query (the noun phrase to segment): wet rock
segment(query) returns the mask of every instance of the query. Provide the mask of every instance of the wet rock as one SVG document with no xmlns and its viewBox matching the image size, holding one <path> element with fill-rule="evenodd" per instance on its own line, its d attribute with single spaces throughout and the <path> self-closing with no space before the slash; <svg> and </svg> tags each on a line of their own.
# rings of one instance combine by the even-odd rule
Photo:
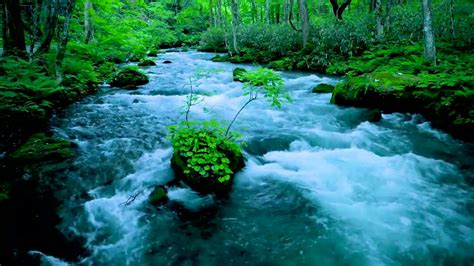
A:
<svg viewBox="0 0 474 266">
<path fill-rule="evenodd" d="M 115 73 L 110 84 L 111 86 L 116 87 L 123 87 L 129 89 L 134 89 L 138 86 L 146 84 L 149 82 L 147 75 L 135 68 L 131 67 L 126 67 L 119 70 L 119 71 Z"/>
<path fill-rule="evenodd" d="M 323 83 L 321 83 L 312 89 L 313 94 L 314 93 L 331 93 L 333 92 L 335 87 L 332 85 L 327 84 Z"/>
<path fill-rule="evenodd" d="M 474 94 L 470 94 L 456 93 L 456 91 L 451 89 L 435 89 L 424 86 L 430 81 L 424 81 L 419 77 L 413 75 L 384 72 L 375 72 L 371 73 L 349 78 L 347 80 L 337 85 L 332 96 L 331 102 L 339 105 L 369 108 L 382 110 L 384 112 L 401 112 L 420 113 L 427 119 L 432 122 L 432 126 L 446 131 L 455 137 L 472 142 L 474 141 L 474 118 L 471 107 L 474 105 Z"/>
<path fill-rule="evenodd" d="M 154 49 L 150 50 L 147 54 L 147 56 L 152 57 L 156 57 L 158 55 L 159 51 Z"/>
<path fill-rule="evenodd" d="M 9 159 L 17 163 L 26 164 L 48 161 L 62 161 L 69 158 L 73 157 L 75 153 L 74 148 L 75 146 L 72 142 L 65 140 L 47 136 L 43 133 L 39 133 L 34 135 L 25 143 L 19 148 L 8 156 Z"/>
<path fill-rule="evenodd" d="M 171 64 L 172 62 L 168 60 L 166 60 L 162 62 L 164 63 L 162 64 Z"/>
<path fill-rule="evenodd" d="M 247 81 L 243 75 L 248 71 L 246 70 L 238 67 L 233 70 L 233 79 L 234 81 L 243 82 Z"/>
<path fill-rule="evenodd" d="M 202 150 L 204 151 L 196 151 L 196 154 L 190 151 L 187 152 L 183 151 L 177 152 L 175 149 L 171 161 L 171 165 L 175 173 L 176 178 L 182 181 L 194 190 L 201 193 L 206 194 L 212 193 L 221 196 L 225 196 L 231 189 L 235 173 L 239 172 L 245 165 L 243 154 L 238 150 L 220 146 L 215 149 L 208 147 Z M 200 159 L 199 165 L 190 163 L 191 159 L 205 157 L 208 153 L 220 154 L 213 158 L 221 158 L 216 160 L 222 160 L 222 164 L 226 164 L 226 169 L 231 169 L 231 173 L 226 173 L 227 177 L 221 176 L 223 172 L 212 170 L 218 164 L 208 163 L 203 159 Z M 202 134 L 204 139 L 214 137 L 210 134 Z M 201 146 L 205 140 L 201 141 L 196 137 L 197 143 Z M 210 153 L 208 149 L 213 149 Z M 219 175 L 215 173 L 220 173 Z"/>
<path fill-rule="evenodd" d="M 379 122 L 382 118 L 382 114 L 380 110 L 376 109 L 375 110 L 371 110 L 369 111 L 367 121 L 368 121 L 372 123 Z"/>
<path fill-rule="evenodd" d="M 167 190 L 165 186 L 156 186 L 149 196 L 149 203 L 155 206 L 160 206 L 166 204 L 169 200 L 168 196 L 167 195 Z"/>
<path fill-rule="evenodd" d="M 147 59 L 140 61 L 138 64 L 138 66 L 156 66 L 156 63 L 152 60 Z"/>
</svg>

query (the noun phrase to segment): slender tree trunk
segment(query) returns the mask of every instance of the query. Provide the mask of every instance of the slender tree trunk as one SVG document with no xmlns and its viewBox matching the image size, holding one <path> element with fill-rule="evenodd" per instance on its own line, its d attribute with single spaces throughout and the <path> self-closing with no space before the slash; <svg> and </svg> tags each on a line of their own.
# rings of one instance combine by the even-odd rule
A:
<svg viewBox="0 0 474 266">
<path fill-rule="evenodd" d="M 254 24 L 257 23 L 258 15 L 258 11 L 257 7 L 256 0 L 252 0 L 251 2 L 252 8 L 251 6 L 252 10 L 252 21 Z"/>
<path fill-rule="evenodd" d="M 32 54 L 33 56 L 36 43 L 38 41 L 40 22 L 42 6 L 42 0 L 36 0 L 35 2 L 35 6 L 33 9 L 33 27 L 31 41 L 30 46 L 30 50 L 29 52 L 31 56 Z"/>
<path fill-rule="evenodd" d="M 289 5 L 289 3 L 290 5 L 289 0 L 284 0 L 283 7 L 283 22 L 286 24 L 288 24 L 289 18 L 289 14 L 290 12 L 289 7 L 290 9 Z"/>
<path fill-rule="evenodd" d="M 266 0 L 265 3 L 265 12 L 266 22 L 267 24 L 271 24 L 270 12 L 271 6 L 271 0 Z"/>
<path fill-rule="evenodd" d="M 90 0 L 85 0 L 84 5 L 84 30 L 85 28 L 84 36 L 84 40 L 86 44 L 91 43 L 89 42 L 93 39 L 93 35 L 94 33 L 91 13 L 93 9 L 92 2 L 91 4 Z"/>
<path fill-rule="evenodd" d="M 375 3 L 375 7 L 376 25 L 376 39 L 379 41 L 383 39 L 384 32 L 383 17 L 382 5 L 381 0 L 376 0 Z"/>
<path fill-rule="evenodd" d="M 64 21 L 59 40 L 58 45 L 58 50 L 55 62 L 56 78 L 59 84 L 63 81 L 62 61 L 63 62 L 65 55 L 66 48 L 69 38 L 69 28 L 72 15 L 76 0 L 67 0 L 66 5 L 64 11 Z"/>
<path fill-rule="evenodd" d="M 40 46 L 35 54 L 40 54 L 49 52 L 51 44 L 55 34 L 58 22 L 59 6 L 58 0 L 46 0 L 45 13 L 45 18 L 46 18 L 43 35 L 45 36 Z"/>
<path fill-rule="evenodd" d="M 303 47 L 306 47 L 308 41 L 309 31 L 309 19 L 307 5 L 306 0 L 298 0 L 299 6 L 299 11 L 301 26 L 303 38 Z"/>
<path fill-rule="evenodd" d="M 222 6 L 222 0 L 217 0 L 217 16 L 218 26 L 222 27 L 223 23 Z"/>
<path fill-rule="evenodd" d="M 423 32 L 424 40 L 423 38 L 424 50 L 424 56 L 426 60 L 436 66 L 436 54 L 435 39 L 433 27 L 432 22 L 432 15 L 431 0 L 422 0 L 422 4 L 423 26 Z"/>
<path fill-rule="evenodd" d="M 452 41 L 455 42 L 456 38 L 455 26 L 454 9 L 454 0 L 449 0 L 449 11 L 450 19 L 451 37 Z"/>
<path fill-rule="evenodd" d="M 238 42 L 237 37 L 237 31 L 239 23 L 239 14 L 237 2 L 236 1 L 238 0 L 230 0 L 231 13 L 232 17 L 232 26 L 233 44 L 233 48 L 235 53 L 239 54 Z"/>
<path fill-rule="evenodd" d="M 27 57 L 26 49 L 24 29 L 22 20 L 21 15 L 20 5 L 18 0 L 1 0 L 3 15 L 3 32 L 3 43 L 4 55 L 16 55 L 22 57 Z"/>
</svg>

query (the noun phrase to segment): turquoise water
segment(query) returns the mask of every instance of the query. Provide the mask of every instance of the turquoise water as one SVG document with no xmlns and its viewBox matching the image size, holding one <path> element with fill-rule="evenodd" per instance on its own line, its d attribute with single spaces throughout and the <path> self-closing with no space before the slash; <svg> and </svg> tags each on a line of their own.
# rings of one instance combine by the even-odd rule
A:
<svg viewBox="0 0 474 266">
<path fill-rule="evenodd" d="M 157 66 L 146 69 L 152 81 L 135 92 L 104 87 L 101 93 L 72 106 L 53 120 L 56 135 L 73 140 L 79 145 L 79 153 L 67 175 L 67 189 L 58 193 L 63 202 L 61 230 L 66 234 L 84 236 L 90 256 L 82 259 L 79 265 L 471 265 L 474 261 L 474 194 L 467 182 L 473 175 L 474 148 L 434 129 L 418 115 L 398 114 L 385 114 L 382 121 L 374 124 L 365 122 L 368 110 L 333 106 L 329 103 L 330 94 L 309 94 L 310 89 L 321 82 L 335 84 L 339 79 L 303 73 L 282 73 L 293 102 L 280 109 L 272 109 L 264 102 L 254 102 L 243 112 L 235 126 L 246 142 L 246 167 L 237 175 L 232 193 L 228 200 L 218 200 L 210 196 L 203 197 L 186 188 L 169 187 L 169 196 L 178 208 L 153 208 L 147 204 L 147 198 L 154 185 L 164 184 L 174 177 L 169 163 L 172 152 L 165 127 L 183 119 L 179 111 L 190 88 L 185 86 L 190 77 L 203 70 L 211 72 L 208 76 L 194 81 L 195 91 L 203 96 L 203 102 L 192 110 L 191 118 L 201 120 L 214 117 L 229 121 L 245 100 L 241 91 L 242 84 L 232 81 L 232 64 L 210 62 L 212 54 L 195 52 L 160 54 Z M 63 262 L 44 256 L 45 264 L 59 264 Z M 132 204 L 124 205 L 131 195 L 138 195 Z M 171 60 L 173 64 L 160 64 L 164 60 Z"/>
</svg>

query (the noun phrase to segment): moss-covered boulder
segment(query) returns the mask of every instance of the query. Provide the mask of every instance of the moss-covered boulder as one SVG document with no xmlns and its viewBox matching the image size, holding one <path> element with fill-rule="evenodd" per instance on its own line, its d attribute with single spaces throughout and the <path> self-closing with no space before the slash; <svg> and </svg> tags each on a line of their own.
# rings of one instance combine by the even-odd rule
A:
<svg viewBox="0 0 474 266">
<path fill-rule="evenodd" d="M 385 112 L 401 112 L 420 113 L 426 118 L 431 121 L 433 126 L 444 130 L 456 137 L 469 141 L 474 141 L 474 113 L 471 108 L 474 104 L 474 93 L 472 89 L 473 78 L 459 78 L 456 83 L 440 87 L 435 74 L 418 76 L 387 72 L 374 72 L 368 74 L 352 77 L 337 85 L 332 96 L 331 102 L 340 105 L 362 107 L 381 110 Z"/>
<path fill-rule="evenodd" d="M 138 64 L 138 66 L 156 66 L 156 64 L 153 60 L 147 59 L 145 59 L 141 61 Z"/>
<path fill-rule="evenodd" d="M 8 157 L 11 160 L 17 163 L 26 164 L 49 161 L 54 162 L 62 161 L 70 158 L 75 155 L 75 149 L 74 151 L 75 144 L 69 141 L 49 136 L 43 133 L 39 133 L 32 136 L 21 146 L 15 151 L 11 153 Z"/>
<path fill-rule="evenodd" d="M 118 87 L 122 87 L 130 89 L 134 89 L 138 86 L 147 84 L 149 81 L 147 75 L 137 69 L 138 68 L 132 67 L 125 67 L 116 72 L 113 77 L 111 82 L 110 83 L 111 86 Z"/>
<path fill-rule="evenodd" d="M 183 127 L 173 133 L 172 141 L 174 152 L 171 161 L 171 165 L 175 173 L 176 178 L 189 186 L 195 191 L 206 194 L 211 193 L 218 195 L 225 195 L 230 191 L 233 183 L 234 175 L 244 167 L 244 160 L 240 146 L 232 141 L 227 137 L 210 129 L 204 129 Z"/>
<path fill-rule="evenodd" d="M 321 83 L 312 89 L 313 94 L 314 93 L 331 93 L 333 92 L 335 87 L 333 85 L 322 83 Z"/>
<path fill-rule="evenodd" d="M 295 67 L 295 63 L 292 59 L 292 58 L 287 57 L 282 59 L 270 62 L 267 67 L 273 69 L 281 71 L 286 71 L 293 70 Z"/>
<path fill-rule="evenodd" d="M 246 69 L 237 67 L 233 71 L 233 80 L 236 81 L 241 82 L 245 82 L 246 80 L 244 76 L 244 75 L 247 71 Z"/>
<path fill-rule="evenodd" d="M 150 204 L 156 206 L 160 206 L 166 204 L 169 200 L 168 196 L 167 195 L 167 190 L 165 186 L 156 186 L 152 192 L 150 193 L 149 198 L 148 200 Z"/>
</svg>

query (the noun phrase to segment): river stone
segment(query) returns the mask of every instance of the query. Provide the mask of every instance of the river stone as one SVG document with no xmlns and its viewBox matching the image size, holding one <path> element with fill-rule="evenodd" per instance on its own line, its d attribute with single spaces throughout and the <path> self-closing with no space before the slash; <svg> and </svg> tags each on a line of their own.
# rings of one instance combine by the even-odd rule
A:
<svg viewBox="0 0 474 266">
<path fill-rule="evenodd" d="M 174 152 L 171 161 L 171 165 L 175 173 L 176 178 L 182 181 L 194 190 L 201 193 L 206 194 L 212 193 L 218 196 L 223 196 L 227 195 L 230 191 L 233 183 L 234 175 L 232 175 L 229 181 L 223 182 L 219 182 L 216 177 L 205 177 L 198 175 L 193 174 L 193 172 L 186 174 L 184 170 L 188 169 L 187 164 L 187 159 L 176 152 Z M 223 151 L 226 155 L 230 162 L 230 168 L 234 174 L 241 170 L 245 165 L 244 158 L 241 153 L 235 154 L 230 151 Z"/>
<path fill-rule="evenodd" d="M 165 186 L 159 185 L 161 186 L 156 186 L 149 196 L 149 203 L 155 206 L 160 206 L 166 204 L 169 200 L 168 196 L 167 195 L 167 190 Z"/>
<path fill-rule="evenodd" d="M 234 81 L 243 82 L 248 81 L 242 76 L 248 71 L 246 70 L 238 67 L 233 70 L 233 79 Z"/>
<path fill-rule="evenodd" d="M 156 66 L 156 64 L 153 60 L 147 59 L 140 61 L 140 63 L 138 63 L 138 66 Z"/>
<path fill-rule="evenodd" d="M 335 87 L 332 85 L 327 84 L 323 83 L 321 83 L 312 89 L 313 94 L 314 93 L 331 93 L 333 92 Z"/>
<path fill-rule="evenodd" d="M 137 86 L 143 85 L 148 83 L 149 81 L 147 75 L 135 68 L 131 67 L 126 67 L 119 70 L 119 71 L 115 73 L 110 84 L 111 86 L 116 87 L 121 87 L 129 89 L 136 89 Z"/>
<path fill-rule="evenodd" d="M 382 114 L 380 110 L 376 109 L 374 110 L 370 110 L 368 114 L 368 118 L 367 120 L 372 123 L 379 122 L 382 118 Z"/>
<path fill-rule="evenodd" d="M 171 64 L 172 62 L 168 60 L 166 60 L 162 62 L 164 63 L 162 64 Z"/>
</svg>

